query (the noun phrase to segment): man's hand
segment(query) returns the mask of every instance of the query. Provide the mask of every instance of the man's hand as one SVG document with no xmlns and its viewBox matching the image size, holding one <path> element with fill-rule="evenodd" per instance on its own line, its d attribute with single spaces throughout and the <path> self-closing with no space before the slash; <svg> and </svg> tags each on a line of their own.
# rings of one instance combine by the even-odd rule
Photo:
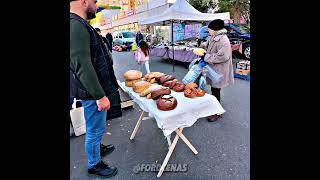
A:
<svg viewBox="0 0 320 180">
<path fill-rule="evenodd" d="M 98 107 L 98 111 L 102 111 L 109 110 L 110 108 L 110 103 L 109 99 L 105 96 L 101 98 L 102 99 L 96 100 L 96 102 Z"/>
</svg>

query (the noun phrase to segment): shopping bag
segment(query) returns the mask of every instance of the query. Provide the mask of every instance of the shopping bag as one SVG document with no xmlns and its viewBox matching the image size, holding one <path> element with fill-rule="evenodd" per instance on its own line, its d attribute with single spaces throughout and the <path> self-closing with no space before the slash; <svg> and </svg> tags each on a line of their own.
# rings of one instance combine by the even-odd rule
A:
<svg viewBox="0 0 320 180">
<path fill-rule="evenodd" d="M 70 136 L 73 136 L 74 134 L 74 132 L 71 122 L 70 123 Z"/>
<path fill-rule="evenodd" d="M 183 83 L 186 84 L 190 83 L 195 82 L 198 77 L 200 76 L 202 70 L 202 66 L 201 68 L 200 64 L 197 64 L 193 65 L 185 76 L 182 80 Z"/>
<path fill-rule="evenodd" d="M 188 69 L 190 70 L 192 66 L 199 63 L 200 62 L 200 58 L 197 58 L 193 60 L 189 65 Z"/>
<path fill-rule="evenodd" d="M 73 130 L 76 136 L 79 136 L 85 134 L 86 132 L 85 122 L 84 111 L 83 107 L 78 107 L 77 109 L 76 104 L 77 100 L 75 99 L 72 106 L 74 108 L 70 110 L 70 116 L 72 124 Z"/>
<path fill-rule="evenodd" d="M 217 73 L 217 72 L 208 65 L 206 65 L 203 67 L 202 74 L 204 77 L 208 77 L 212 82 L 213 83 L 215 84 L 220 82 L 222 75 Z"/>
<path fill-rule="evenodd" d="M 202 74 L 199 79 L 199 89 L 205 90 L 206 82 L 206 80 L 204 76 Z"/>
</svg>

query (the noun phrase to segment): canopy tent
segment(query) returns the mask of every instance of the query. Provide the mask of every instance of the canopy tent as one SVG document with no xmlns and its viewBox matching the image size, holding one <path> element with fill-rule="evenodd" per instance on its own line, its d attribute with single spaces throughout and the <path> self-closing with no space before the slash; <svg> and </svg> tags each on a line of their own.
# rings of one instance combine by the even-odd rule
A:
<svg viewBox="0 0 320 180">
<path fill-rule="evenodd" d="M 192 6 L 185 0 L 176 0 L 176 2 L 169 8 L 165 11 L 159 15 L 154 16 L 143 19 L 138 21 L 138 24 L 145 25 L 166 25 L 171 24 L 171 30 L 172 40 L 173 42 L 173 23 L 176 22 L 181 23 L 181 21 L 185 21 L 189 23 L 196 22 L 211 21 L 216 19 L 220 19 L 225 20 L 230 19 L 230 14 L 229 12 L 223 13 L 217 13 L 213 14 L 209 13 L 202 13 L 197 10 Z M 172 42 L 173 58 L 173 72 L 174 70 L 174 46 L 173 48 L 174 43 Z"/>
<path fill-rule="evenodd" d="M 90 20 L 90 24 L 95 27 L 96 27 L 100 26 L 100 22 L 105 18 L 112 18 L 112 16 L 117 15 L 120 11 L 121 7 L 119 6 L 112 6 L 101 4 L 97 4 L 98 8 L 96 12 L 96 18 Z"/>
<path fill-rule="evenodd" d="M 162 13 L 162 14 L 146 18 L 139 21 L 138 20 L 138 24 L 159 25 L 165 24 L 163 22 L 167 23 L 171 23 L 172 21 L 179 22 L 179 20 L 188 21 L 192 22 L 193 21 L 199 22 L 200 21 L 211 21 L 215 19 L 221 19 L 223 20 L 230 19 L 230 14 L 229 12 L 223 13 L 214 13 L 216 14 L 208 13 L 202 13 L 200 12 L 192 6 L 185 0 L 176 0 L 176 1 L 172 6 Z"/>
<path fill-rule="evenodd" d="M 96 14 L 97 13 L 105 9 L 112 10 L 118 10 L 116 9 L 120 10 L 122 8 L 119 6 L 112 6 L 104 4 L 97 4 L 97 8 L 98 7 Z"/>
</svg>

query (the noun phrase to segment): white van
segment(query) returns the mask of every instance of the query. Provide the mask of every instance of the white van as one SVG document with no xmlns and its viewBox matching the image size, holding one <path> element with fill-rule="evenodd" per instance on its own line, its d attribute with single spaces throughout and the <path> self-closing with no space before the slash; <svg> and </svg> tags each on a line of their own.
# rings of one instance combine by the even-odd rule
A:
<svg viewBox="0 0 320 180">
<path fill-rule="evenodd" d="M 113 33 L 113 45 L 124 45 L 129 46 L 133 43 L 136 44 L 135 39 L 135 34 L 133 32 L 129 31 L 117 31 Z"/>
</svg>

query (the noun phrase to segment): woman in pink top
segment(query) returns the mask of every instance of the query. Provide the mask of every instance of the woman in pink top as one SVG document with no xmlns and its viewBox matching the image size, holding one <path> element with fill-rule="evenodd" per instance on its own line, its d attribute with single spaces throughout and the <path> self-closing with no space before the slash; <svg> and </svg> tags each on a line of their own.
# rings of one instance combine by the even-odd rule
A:
<svg viewBox="0 0 320 180">
<path fill-rule="evenodd" d="M 135 54 L 135 58 L 137 62 L 139 65 L 143 65 L 144 63 L 146 70 L 147 71 L 145 72 L 150 73 L 149 64 L 149 57 L 150 51 L 148 45 L 145 41 L 141 40 L 139 43 L 139 47 L 136 52 Z"/>
</svg>

